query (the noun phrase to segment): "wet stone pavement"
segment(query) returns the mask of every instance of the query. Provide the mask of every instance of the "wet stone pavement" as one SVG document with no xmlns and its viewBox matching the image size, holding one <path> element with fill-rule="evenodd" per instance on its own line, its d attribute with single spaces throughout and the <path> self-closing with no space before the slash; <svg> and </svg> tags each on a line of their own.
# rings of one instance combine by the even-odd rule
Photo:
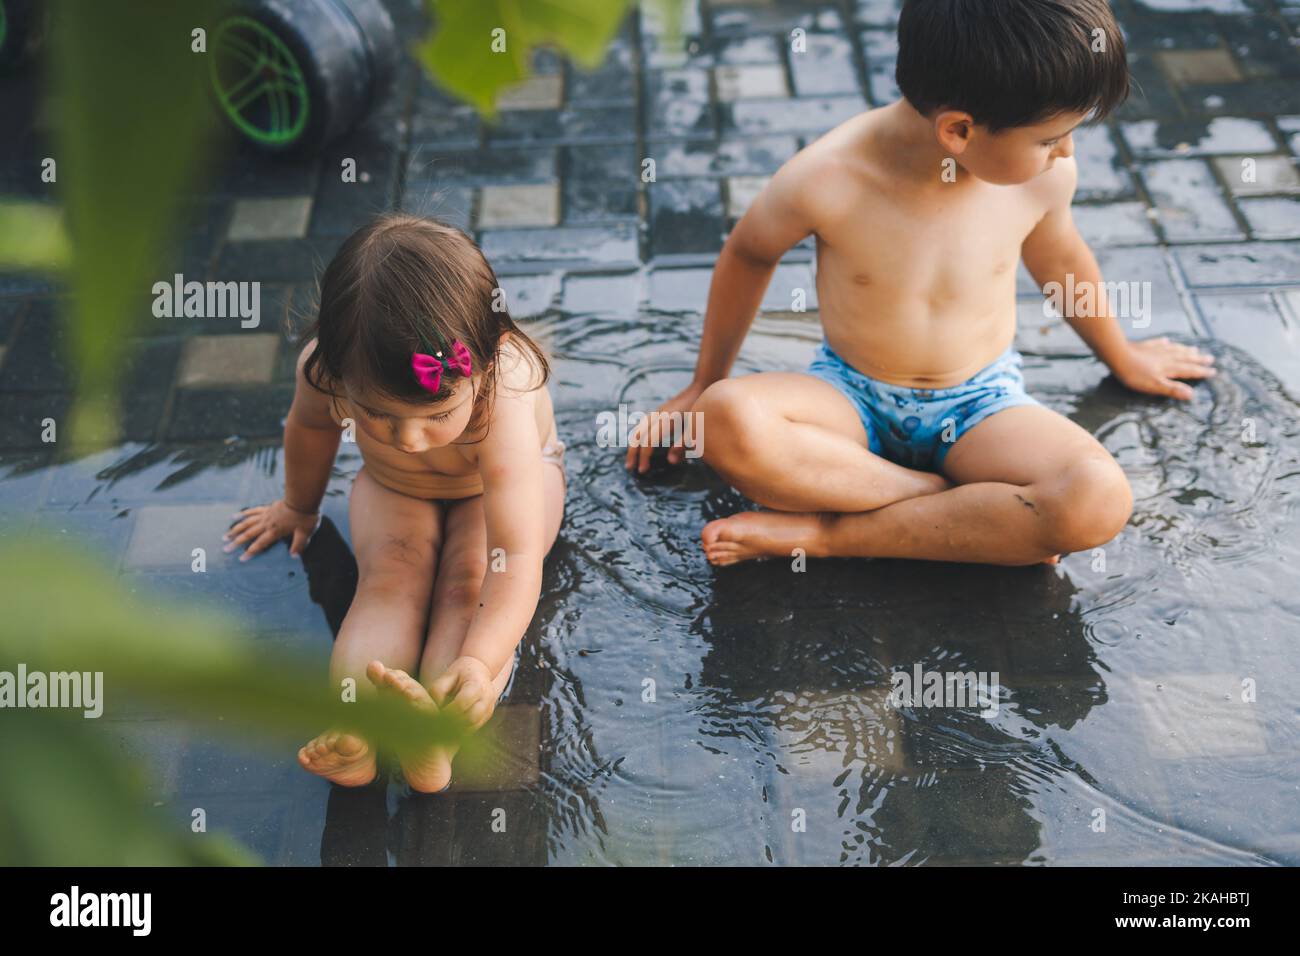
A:
<svg viewBox="0 0 1300 956">
<path fill-rule="evenodd" d="M 499 273 L 511 307 L 556 355 L 556 408 L 573 454 L 566 522 L 493 739 L 499 759 L 459 772 L 451 795 L 423 798 L 380 786 L 345 793 L 303 773 L 289 751 L 247 751 L 147 708 L 112 709 L 102 722 L 122 751 L 151 763 L 154 800 L 181 822 L 195 805 L 271 863 L 898 862 L 1300 862 L 1296 729 L 1290 704 L 1230 705 L 1241 675 L 1299 676 L 1286 639 L 1295 633 L 1293 488 L 1300 458 L 1300 49 L 1300 0 L 1115 0 L 1138 86 L 1119 116 L 1077 135 L 1081 181 L 1075 216 L 1111 282 L 1146 284 L 1149 312 L 1128 329 L 1135 338 L 1168 333 L 1207 341 L 1227 373 L 1182 411 L 1119 391 L 1021 272 L 1019 338 L 1031 391 L 1098 434 L 1131 474 L 1140 506 L 1100 573 L 1089 555 L 1070 556 L 1058 574 L 883 562 L 823 562 L 806 583 L 771 565 L 712 573 L 697 549 L 701 523 L 746 505 L 700 465 L 639 480 L 624 475 L 615 450 L 595 448 L 595 415 L 625 402 L 644 409 L 687 381 L 715 254 L 766 178 L 798 149 L 851 115 L 892 100 L 897 0 L 803 3 L 689 1 L 678 45 L 649 9 L 630 16 L 598 70 L 586 73 L 545 52 L 490 124 L 437 89 L 411 61 L 363 127 L 313 160 L 277 160 L 232 147 L 203 191 L 186 198 L 187 227 L 157 278 L 260 281 L 262 319 L 155 319 L 148 311 L 124 372 L 124 438 L 119 448 L 70 459 L 41 440 L 41 420 L 65 414 L 73 385 L 55 315 L 62 289 L 40 276 L 0 274 L 0 535 L 37 527 L 102 550 L 128 592 L 207 603 L 240 616 L 248 637 L 317 653 L 324 681 L 329 641 L 355 586 L 346 497 L 360 459 L 344 445 L 323 507 L 327 518 L 301 565 L 279 548 L 248 566 L 220 554 L 220 534 L 234 509 L 278 497 L 282 485 L 281 426 L 292 392 L 295 331 L 310 312 L 314 277 L 344 237 L 372 212 L 396 208 L 440 217 L 472 232 Z M 817 340 L 813 244 L 802 243 L 779 266 L 737 371 L 803 367 Z M 1010 695 L 998 720 L 895 710 L 884 703 L 890 669 L 917 663 L 1000 672 Z M 14 134 L 0 148 L 0 193 L 55 200 L 38 177 L 49 127 L 28 77 L 0 82 L 0 110 Z M 424 27 L 413 2 L 391 2 L 402 36 L 413 40 Z M 190 572 L 192 547 L 208 547 L 208 572 Z M 339 182 L 342 159 L 356 158 L 361 181 Z M 1109 813 L 1109 836 L 1089 829 L 1097 806 Z M 644 710 L 645 678 L 656 681 L 659 709 Z M 1231 444 L 1249 418 L 1262 438 Z M 491 815 L 504 807 L 509 834 L 494 834 Z M 807 811 L 807 832 L 791 832 L 794 809 Z"/>
</svg>

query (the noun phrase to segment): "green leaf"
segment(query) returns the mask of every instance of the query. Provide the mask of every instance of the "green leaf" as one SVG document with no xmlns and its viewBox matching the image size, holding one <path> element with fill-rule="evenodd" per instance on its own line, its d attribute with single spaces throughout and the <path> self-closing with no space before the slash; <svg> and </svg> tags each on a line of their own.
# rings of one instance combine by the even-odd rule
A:
<svg viewBox="0 0 1300 956">
<path fill-rule="evenodd" d="M 434 34 L 415 50 L 416 56 L 440 84 L 490 117 L 495 114 L 495 103 L 501 90 L 527 77 L 531 53 L 537 46 L 553 46 L 588 68 L 596 68 L 629 8 L 631 0 L 473 0 L 426 0 L 436 24 Z"/>
<path fill-rule="evenodd" d="M 70 248 L 59 207 L 43 203 L 25 202 L 0 202 L 0 268 L 6 267 L 38 272 L 55 272 L 66 268 L 70 260 Z"/>
<path fill-rule="evenodd" d="M 434 744 L 474 744 L 463 728 L 450 718 L 421 715 L 387 696 L 344 704 L 315 676 L 320 658 L 271 650 L 250 640 L 230 638 L 237 628 L 220 616 L 172 605 L 153 596 L 147 601 L 124 594 L 121 582 L 110 570 L 112 561 L 34 537 L 14 540 L 0 548 L 0 576 L 9 595 L 0 628 L 0 666 L 25 662 L 31 669 L 103 672 L 105 694 L 148 700 L 188 717 L 256 731 L 260 742 L 301 742 L 329 727 L 348 728 L 387 748 L 408 749 Z"/>
<path fill-rule="evenodd" d="M 7 711 L 0 733 L 0 764 L 7 769 L 0 790 L 0 864 L 7 866 L 93 866 L 250 865 L 257 860 L 221 834 L 189 833 L 181 827 L 165 822 L 160 812 L 148 807 L 144 786 L 130 766 L 111 753 L 85 720 L 55 712 Z"/>
<path fill-rule="evenodd" d="M 210 152 L 208 138 L 215 114 L 210 104 L 207 55 L 191 52 L 191 29 L 208 23 L 210 1 L 150 4 L 147 14 L 125 15 L 118 4 L 60 1 L 53 10 L 52 77 L 59 116 L 54 151 L 72 246 L 71 348 L 81 383 L 72 437 L 81 445 L 111 442 L 117 419 L 95 410 L 113 397 L 123 345 L 146 313 L 142 307 L 147 290 L 158 280 L 177 218 L 178 198 L 195 180 Z"/>
</svg>

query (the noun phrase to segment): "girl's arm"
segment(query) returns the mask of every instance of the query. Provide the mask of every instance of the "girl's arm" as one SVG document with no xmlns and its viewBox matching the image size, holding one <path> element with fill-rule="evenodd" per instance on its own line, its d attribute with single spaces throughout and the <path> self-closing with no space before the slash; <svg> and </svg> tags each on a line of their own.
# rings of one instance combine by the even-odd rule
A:
<svg viewBox="0 0 1300 956">
<path fill-rule="evenodd" d="M 479 604 L 462 646 L 461 655 L 481 661 L 493 679 L 512 661 L 515 650 L 532 619 L 540 597 L 545 541 L 543 462 L 535 450 L 538 442 L 534 408 L 527 394 L 513 394 L 502 388 L 496 395 L 492 428 L 478 449 L 478 464 L 484 487 L 483 498 L 487 535 L 488 567 L 481 590 Z"/>
<path fill-rule="evenodd" d="M 318 510 L 329 480 L 332 466 L 339 447 L 342 429 L 329 415 L 329 397 L 312 386 L 304 379 L 303 366 L 316 345 L 313 340 L 304 347 L 298 358 L 294 399 L 286 420 L 284 437 L 285 459 L 285 504 L 294 511 L 314 515 Z"/>
<path fill-rule="evenodd" d="M 291 536 L 290 554 L 299 555 L 316 527 L 319 507 L 327 486 L 333 461 L 340 441 L 341 429 L 329 416 L 329 397 L 311 386 L 304 377 L 303 366 L 315 345 L 313 341 L 303 349 L 298 358 L 295 393 L 284 431 L 285 465 L 285 494 L 283 499 L 272 504 L 245 509 L 225 536 L 227 553 L 240 545 L 248 544 L 240 560 L 245 561 L 268 548 L 281 538 Z"/>
</svg>

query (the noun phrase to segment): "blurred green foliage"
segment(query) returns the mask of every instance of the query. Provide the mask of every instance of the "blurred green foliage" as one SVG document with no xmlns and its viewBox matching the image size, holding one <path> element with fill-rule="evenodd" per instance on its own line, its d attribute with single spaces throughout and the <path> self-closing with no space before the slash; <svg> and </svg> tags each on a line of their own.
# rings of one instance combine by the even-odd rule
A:
<svg viewBox="0 0 1300 956">
<path fill-rule="evenodd" d="M 461 728 L 449 718 L 428 719 L 386 696 L 359 703 L 345 704 L 321 685 L 319 659 L 274 650 L 251 640 L 232 638 L 234 624 L 213 614 L 183 608 L 150 595 L 140 599 L 124 592 L 121 580 L 85 550 L 36 538 L 12 542 L 0 551 L 0 578 L 6 589 L 5 615 L 0 630 L 0 668 L 12 671 L 20 661 L 31 671 L 102 673 L 107 714 L 120 713 L 124 701 L 207 721 L 249 744 L 294 748 L 327 727 L 345 728 L 398 750 L 463 741 L 471 756 L 482 745 L 477 735 L 464 739 Z M 182 840 L 144 811 L 143 792 L 133 772 L 108 751 L 103 729 L 75 712 L 9 710 L 0 715 L 0 819 L 0 863 L 79 864 L 240 862 L 249 859 L 224 841 L 209 834 Z"/>
<path fill-rule="evenodd" d="M 473 0 L 425 0 L 435 25 L 433 34 L 414 51 L 438 83 L 488 116 L 495 115 L 497 98 L 503 90 L 527 78 L 533 49 L 544 46 L 554 47 L 588 70 L 599 66 L 609 44 L 632 5 L 631 0 Z M 671 25 L 679 22 L 681 0 L 657 0 Z"/>
</svg>

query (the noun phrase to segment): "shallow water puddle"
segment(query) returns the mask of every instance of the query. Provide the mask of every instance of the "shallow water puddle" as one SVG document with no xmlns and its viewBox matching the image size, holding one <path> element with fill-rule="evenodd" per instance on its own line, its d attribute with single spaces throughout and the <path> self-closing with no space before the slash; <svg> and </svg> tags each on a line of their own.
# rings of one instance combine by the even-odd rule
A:
<svg viewBox="0 0 1300 956">
<path fill-rule="evenodd" d="M 1296 580 L 1300 410 L 1271 375 L 1241 353 L 1211 342 L 1221 373 L 1185 405 L 1128 394 L 1087 357 L 1025 355 L 1030 392 L 1097 434 L 1130 474 L 1137 505 L 1128 529 L 1098 553 L 1069 555 L 1058 568 L 1002 569 L 887 561 L 812 561 L 801 574 L 783 560 L 713 570 L 698 548 L 703 523 L 749 505 L 698 463 L 637 478 L 624 472 L 621 450 L 596 447 L 599 414 L 651 407 L 687 382 L 700 320 L 660 316 L 628 322 L 559 315 L 537 323 L 556 357 L 554 392 L 570 470 L 567 516 L 500 723 L 500 766 L 441 797 L 413 797 L 391 790 L 334 791 L 299 770 L 291 754 L 247 754 L 151 714 L 122 715 L 103 724 L 154 764 L 157 799 L 180 817 L 201 799 L 211 819 L 273 862 L 378 863 L 896 863 L 961 862 L 1164 863 L 1300 862 L 1300 730 L 1290 689 L 1300 677 L 1292 643 L 1300 610 Z M 40 503 L 40 523 L 113 550 L 127 586 L 210 600 L 242 615 L 259 639 L 312 648 L 322 661 L 356 578 L 347 544 L 346 491 L 360 461 L 342 452 L 325 510 L 329 518 L 303 567 L 281 549 L 244 567 L 219 553 L 222 513 L 279 493 L 279 443 L 236 442 L 222 447 L 122 448 L 94 460 L 48 467 L 11 460 L 0 489 L 7 528 Z M 892 672 L 980 673 L 995 679 L 997 707 L 894 706 Z M 805 367 L 818 339 L 815 324 L 761 319 L 746 345 L 738 371 Z M 209 575 L 189 574 L 190 539 L 212 540 Z"/>
</svg>

